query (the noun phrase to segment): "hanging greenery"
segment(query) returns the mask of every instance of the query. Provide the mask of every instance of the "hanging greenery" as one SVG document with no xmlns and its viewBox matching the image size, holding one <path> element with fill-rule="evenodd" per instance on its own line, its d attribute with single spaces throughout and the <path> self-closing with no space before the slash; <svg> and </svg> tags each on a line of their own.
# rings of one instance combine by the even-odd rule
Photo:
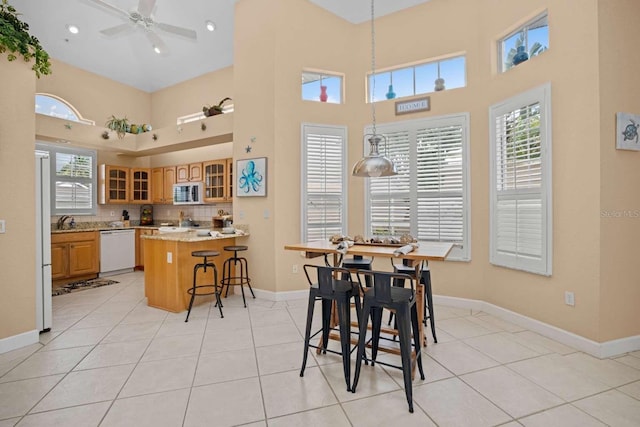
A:
<svg viewBox="0 0 640 427">
<path fill-rule="evenodd" d="M 8 0 L 2 0 L 0 7 L 0 53 L 8 52 L 7 57 L 8 61 L 13 61 L 17 59 L 18 55 L 22 56 L 25 62 L 29 62 L 33 59 L 35 62 L 32 68 L 39 79 L 41 75 L 46 75 L 51 74 L 51 65 L 48 54 L 41 46 L 39 41 L 36 37 L 29 35 L 29 25 L 19 20 L 19 15 L 13 6 L 9 5 Z"/>
</svg>

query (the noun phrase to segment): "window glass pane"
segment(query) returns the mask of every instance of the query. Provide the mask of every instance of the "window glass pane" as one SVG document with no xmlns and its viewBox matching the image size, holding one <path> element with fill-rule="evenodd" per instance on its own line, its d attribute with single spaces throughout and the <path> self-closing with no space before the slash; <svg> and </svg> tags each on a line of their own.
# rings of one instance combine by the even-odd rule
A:
<svg viewBox="0 0 640 427">
<path fill-rule="evenodd" d="M 327 74 L 310 72 L 302 72 L 302 99 L 304 100 L 339 104 L 342 103 L 342 84 L 343 78 L 339 76 Z M 327 97 L 326 101 L 321 101 L 321 95 L 322 91 L 321 86 L 325 86 Z"/>
<path fill-rule="evenodd" d="M 403 68 L 405 69 L 396 70 L 391 73 L 393 87 L 396 97 L 403 97 L 415 95 L 414 94 L 413 68 Z"/>
<path fill-rule="evenodd" d="M 429 93 L 434 91 L 435 80 L 437 79 L 437 63 L 428 63 L 430 64 L 425 64 L 415 67 L 416 83 L 416 94 L 420 94 Z"/>
<path fill-rule="evenodd" d="M 342 91 L 341 86 L 342 82 L 342 78 L 333 76 L 333 77 L 329 76 L 322 79 L 322 84 L 327 87 L 326 91 L 328 96 L 328 98 L 326 102 L 340 104 L 341 102 L 341 95 Z"/>
<path fill-rule="evenodd" d="M 375 102 L 385 100 L 388 89 L 389 84 L 391 84 L 391 72 L 385 72 L 383 73 L 376 73 L 375 76 L 369 75 L 369 93 L 374 95 L 370 98 L 370 102 Z M 375 79 L 375 85 L 373 84 Z M 372 92 L 375 90 L 375 93 Z"/>
<path fill-rule="evenodd" d="M 457 57 L 451 59 L 440 61 L 440 74 L 441 78 L 445 79 L 445 89 L 451 89 L 458 88 L 466 86 L 465 65 L 465 57 Z"/>
<path fill-rule="evenodd" d="M 546 13 L 545 14 L 529 22 L 521 27 L 498 42 L 500 62 L 499 66 L 501 71 L 505 71 L 520 63 L 540 54 L 548 49 L 549 44 L 548 25 L 548 21 Z M 525 54 L 524 58 L 518 58 L 516 55 L 520 47 L 522 51 L 519 55 Z"/>
<path fill-rule="evenodd" d="M 69 106 L 58 99 L 49 96 L 36 94 L 35 99 L 35 112 L 37 113 L 72 121 L 79 122 L 80 120 L 76 114 Z"/>
</svg>

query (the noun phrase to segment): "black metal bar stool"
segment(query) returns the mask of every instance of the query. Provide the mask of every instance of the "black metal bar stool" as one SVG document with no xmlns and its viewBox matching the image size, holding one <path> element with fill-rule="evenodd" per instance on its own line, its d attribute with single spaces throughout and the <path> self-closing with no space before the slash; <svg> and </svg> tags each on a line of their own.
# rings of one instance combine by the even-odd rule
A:
<svg viewBox="0 0 640 427">
<path fill-rule="evenodd" d="M 437 339 L 435 327 L 435 320 L 433 302 L 432 288 L 430 270 L 427 262 L 425 261 L 420 266 L 420 282 L 424 287 L 424 300 L 423 317 L 422 321 L 425 326 L 427 326 L 427 320 L 429 320 L 432 335 L 435 343 L 437 343 Z M 416 270 L 414 266 L 409 265 L 409 261 L 405 259 L 401 264 L 393 264 L 394 272 L 399 273 L 407 274 L 413 278 L 415 278 Z M 394 280 L 394 286 L 404 287 L 404 280 L 397 279 L 399 280 Z M 391 317 L 390 315 L 389 325 L 391 321 Z"/>
<path fill-rule="evenodd" d="M 198 296 L 215 295 L 216 299 L 216 305 L 219 309 L 221 318 L 223 318 L 222 305 L 220 297 L 221 290 L 218 289 L 218 284 L 217 269 L 214 263 L 206 259 L 221 255 L 219 252 L 210 250 L 200 250 L 198 251 L 193 251 L 191 255 L 194 257 L 203 257 L 204 259 L 202 263 L 198 263 L 194 266 L 193 279 L 193 286 L 186 291 L 191 295 L 187 316 L 184 322 L 188 322 L 189 317 L 195 297 Z M 212 284 L 200 285 L 196 285 L 197 272 L 201 268 L 203 269 L 203 273 L 206 273 L 208 266 L 213 270 L 213 280 Z M 198 292 L 199 289 L 213 289 L 210 291 Z"/>
<path fill-rule="evenodd" d="M 226 285 L 225 298 L 227 297 L 230 286 L 240 286 L 242 293 L 244 306 L 246 309 L 246 303 L 244 289 L 244 285 L 248 286 L 253 298 L 255 299 L 255 295 L 251 287 L 251 280 L 248 275 L 248 266 L 247 259 L 243 257 L 238 257 L 237 252 L 248 250 L 248 247 L 244 245 L 238 245 L 234 246 L 225 246 L 224 251 L 233 251 L 234 255 L 226 260 L 223 265 L 223 276 L 220 282 L 222 292 Z M 232 263 L 234 267 L 239 263 L 240 271 L 239 276 L 236 269 L 236 275 L 232 276 Z"/>
<path fill-rule="evenodd" d="M 359 270 L 372 270 L 372 266 L 373 258 L 369 259 L 365 259 L 360 255 L 354 255 L 353 258 L 345 258 L 341 263 L 341 267 L 350 270 L 351 273 L 354 273 Z M 367 287 L 371 287 L 371 277 L 365 277 Z M 342 279 L 347 280 L 344 273 Z"/>
<path fill-rule="evenodd" d="M 411 339 L 413 334 L 413 339 L 416 360 L 421 379 L 425 379 L 422 363 L 420 345 L 420 329 L 421 325 L 417 315 L 415 286 L 410 275 L 385 272 L 360 270 L 358 274 L 358 282 L 363 293 L 363 306 L 359 322 L 359 337 L 358 348 L 353 385 L 351 391 L 355 393 L 359 378 L 362 361 L 366 361 L 365 348 L 367 341 L 366 335 L 369 317 L 372 317 L 372 335 L 370 340 L 372 350 L 371 365 L 374 366 L 378 350 L 381 330 L 382 308 L 395 310 L 401 357 L 401 367 L 381 362 L 378 363 L 388 366 L 399 368 L 403 371 L 404 385 L 407 400 L 409 407 L 409 412 L 413 412 L 412 387 L 412 354 Z M 373 277 L 373 288 L 362 288 L 361 275 Z M 392 285 L 392 281 L 398 279 L 409 280 L 412 288 L 403 288 Z"/>
<path fill-rule="evenodd" d="M 308 312 L 306 322 L 303 361 L 299 377 L 303 377 L 306 365 L 309 347 L 336 354 L 342 355 L 344 377 L 347 387 L 347 391 L 351 391 L 351 375 L 350 354 L 356 347 L 351 348 L 351 299 L 354 299 L 358 319 L 360 319 L 360 289 L 352 280 L 349 270 L 343 268 L 320 266 L 306 264 L 303 268 L 309 284 Z M 341 353 L 327 349 L 328 340 L 331 329 L 331 315 L 333 302 L 336 303 L 341 346 Z M 311 330 L 315 305 L 319 299 L 322 304 L 322 327 L 312 335 Z M 322 332 L 322 340 L 320 346 L 310 344 L 311 339 Z M 310 272 L 316 269 L 316 275 Z"/>
</svg>

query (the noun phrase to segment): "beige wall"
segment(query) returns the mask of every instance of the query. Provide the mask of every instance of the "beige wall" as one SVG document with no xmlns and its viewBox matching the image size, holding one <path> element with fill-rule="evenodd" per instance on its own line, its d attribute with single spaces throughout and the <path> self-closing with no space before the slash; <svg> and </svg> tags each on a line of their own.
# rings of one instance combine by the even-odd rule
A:
<svg viewBox="0 0 640 427">
<path fill-rule="evenodd" d="M 640 63 L 633 44 L 639 35 L 633 19 L 640 12 L 634 0 L 581 0 L 579 9 L 574 2 L 535 0 L 524 2 L 505 2 L 501 0 L 435 0 L 380 19 L 376 23 L 378 69 L 461 52 L 467 57 L 467 87 L 431 94 L 432 111 L 410 115 L 409 119 L 463 112 L 470 113 L 471 209 L 471 262 L 432 263 L 435 294 L 482 300 L 599 342 L 640 334 L 635 305 L 640 293 L 633 264 L 640 218 L 602 219 L 601 211 L 640 211 L 639 197 L 634 184 L 638 179 L 637 152 L 614 150 L 614 112 L 623 111 L 640 114 L 636 78 Z M 100 124 L 99 117 L 114 114 L 140 115 L 162 126 L 172 126 L 176 116 L 198 111 L 202 103 L 214 103 L 225 96 L 234 98 L 233 145 L 215 148 L 232 154 L 235 160 L 256 157 L 268 157 L 267 198 L 235 198 L 233 209 L 236 222 L 250 224 L 251 235 L 247 240 L 255 287 L 271 291 L 306 289 L 302 274 L 291 274 L 291 265 L 307 262 L 297 254 L 283 250 L 284 244 L 300 241 L 300 125 L 305 122 L 348 126 L 348 165 L 362 156 L 362 129 L 370 120 L 370 108 L 365 103 L 365 75 L 370 67 L 370 24 L 351 25 L 309 2 L 294 0 L 239 0 L 236 4 L 234 66 L 152 94 L 141 93 L 114 83 L 108 90 L 117 96 L 93 93 L 87 98 L 85 84 L 96 86 L 93 75 L 56 63 L 53 76 L 37 82 L 37 90 L 62 96 Z M 553 228 L 553 276 L 545 277 L 489 265 L 489 106 L 548 81 L 552 85 Z M 495 41 L 513 28 L 547 8 L 549 13 L 550 50 L 504 74 L 496 73 Z M 345 102 L 340 105 L 301 101 L 300 74 L 304 67 L 345 73 Z M 358 178 L 349 178 L 349 233 L 362 233 L 364 224 L 364 182 Z M 192 162 L 203 152 L 197 151 L 136 160 L 101 152 L 101 161 L 143 163 L 151 166 Z M 378 123 L 396 121 L 391 100 L 377 103 Z M 564 291 L 575 292 L 576 307 L 563 305 Z M 19 331 L 28 330 L 34 323 L 9 319 Z M 31 196 L 18 200 L 20 207 L 33 202 Z M 0 236 L 3 254 L 9 253 L 4 244 L 9 234 Z M 125 104 L 130 110 L 118 111 Z"/>
<path fill-rule="evenodd" d="M 20 60 L 9 63 L 5 54 L 0 54 L 0 80 L 3 84 L 0 99 L 0 115 L 3 123 L 0 127 L 0 218 L 6 221 L 6 232 L 0 235 L 0 292 L 3 296 L 0 300 L 0 339 L 15 336 L 35 329 L 35 209 L 35 162 L 34 151 L 35 117 L 34 118 L 36 78 L 31 66 Z M 11 126 L 15 123 L 20 126 Z"/>
<path fill-rule="evenodd" d="M 638 82 L 638 72 L 640 68 L 640 56 L 633 54 L 637 49 L 637 42 L 640 38 L 640 28 L 636 22 L 640 14 L 640 2 L 633 0 L 602 1 L 598 3 L 599 18 L 598 29 L 599 38 L 598 53 L 600 57 L 599 78 L 600 95 L 599 112 L 601 127 L 599 135 L 600 167 L 600 210 L 589 213 L 598 219 L 601 238 L 599 261 L 601 265 L 600 278 L 599 310 L 600 336 L 603 341 L 640 334 L 640 317 L 638 309 L 640 298 L 640 276 L 638 272 L 638 243 L 640 239 L 640 192 L 637 187 L 640 182 L 640 151 L 615 150 L 616 128 L 615 112 L 625 112 L 640 115 L 640 86 Z"/>
</svg>

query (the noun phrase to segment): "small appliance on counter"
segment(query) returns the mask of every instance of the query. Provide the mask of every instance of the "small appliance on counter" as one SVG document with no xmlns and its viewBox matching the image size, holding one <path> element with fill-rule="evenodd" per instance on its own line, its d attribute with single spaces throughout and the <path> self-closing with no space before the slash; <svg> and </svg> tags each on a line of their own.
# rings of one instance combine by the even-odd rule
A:
<svg viewBox="0 0 640 427">
<path fill-rule="evenodd" d="M 153 206 L 151 205 L 145 204 L 140 207 L 140 224 L 141 226 L 146 225 L 153 225 Z"/>
</svg>

